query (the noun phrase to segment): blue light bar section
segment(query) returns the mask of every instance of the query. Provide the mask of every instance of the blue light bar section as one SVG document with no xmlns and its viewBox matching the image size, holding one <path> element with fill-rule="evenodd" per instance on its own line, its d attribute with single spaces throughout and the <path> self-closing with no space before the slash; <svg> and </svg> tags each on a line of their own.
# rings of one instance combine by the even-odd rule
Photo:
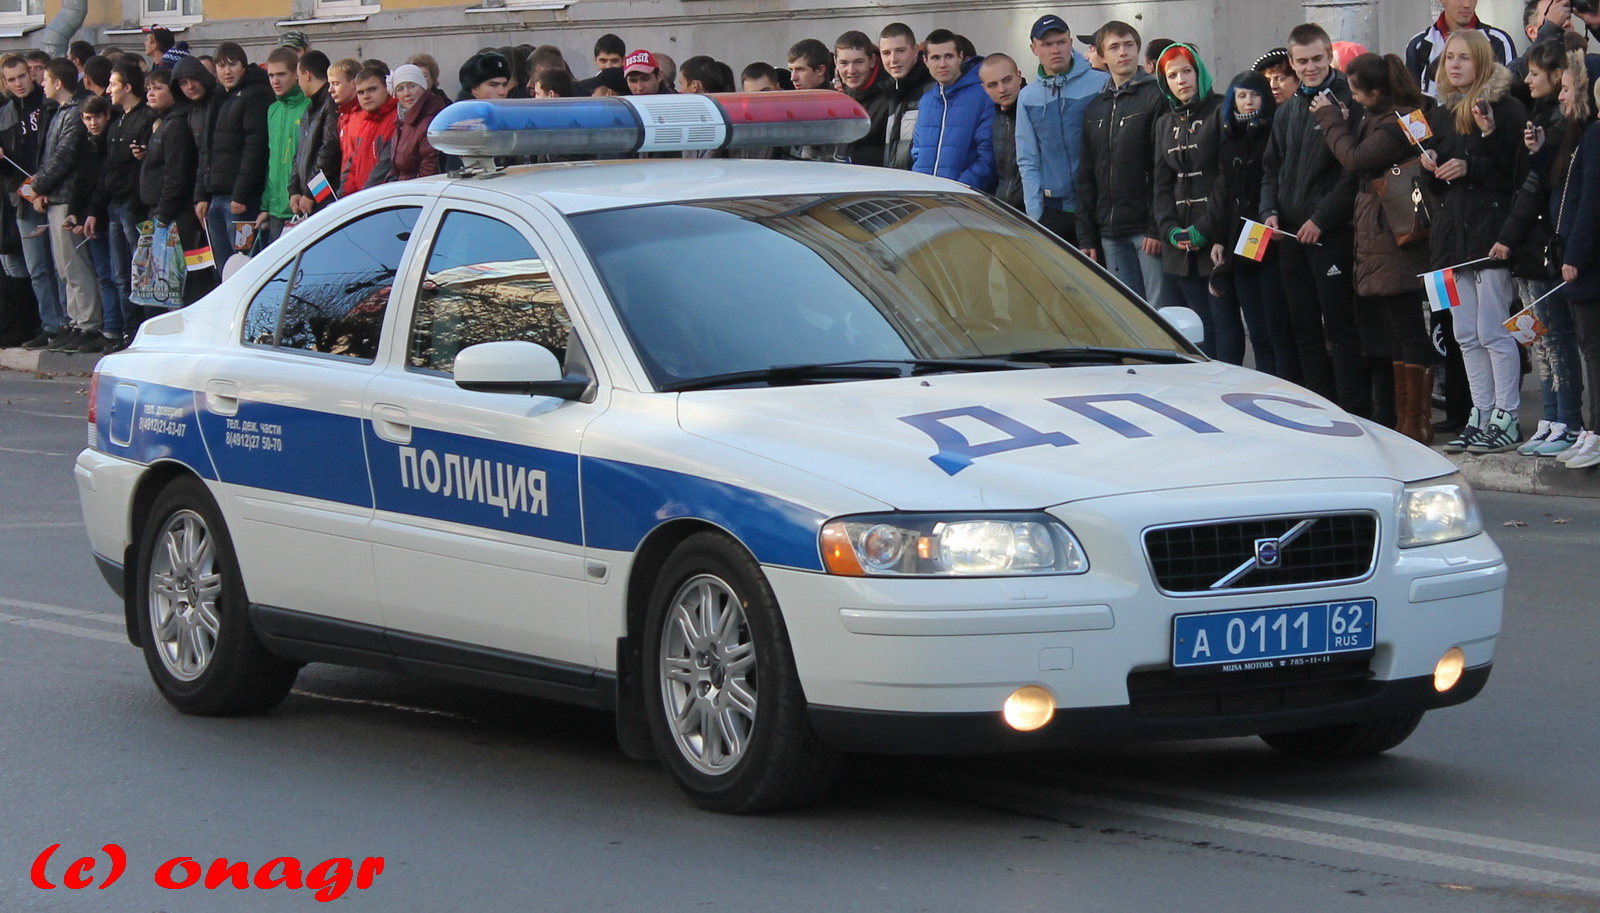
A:
<svg viewBox="0 0 1600 913">
<path fill-rule="evenodd" d="M 429 142 L 441 152 L 461 156 L 568 155 L 611 155 L 632 153 L 643 144 L 644 128 L 634 109 L 618 97 L 557 99 L 469 100 L 454 102 L 433 118 L 428 131 Z"/>
</svg>

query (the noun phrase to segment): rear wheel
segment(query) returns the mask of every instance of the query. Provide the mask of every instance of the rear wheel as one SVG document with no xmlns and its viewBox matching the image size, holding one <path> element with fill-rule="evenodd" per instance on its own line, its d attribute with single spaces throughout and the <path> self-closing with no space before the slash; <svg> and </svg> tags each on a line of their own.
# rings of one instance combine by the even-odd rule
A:
<svg viewBox="0 0 1600 913">
<path fill-rule="evenodd" d="M 758 564 L 739 546 L 718 533 L 700 533 L 688 538 L 673 551 L 654 587 L 647 617 L 644 655 L 647 713 L 657 753 L 678 785 L 702 808 L 736 814 L 773 811 L 814 801 L 832 785 L 840 768 L 839 756 L 823 744 L 811 728 L 781 612 Z"/>
<path fill-rule="evenodd" d="M 264 711 L 281 702 L 291 688 L 299 667 L 270 654 L 255 636 L 248 617 L 248 602 L 231 542 L 216 504 L 200 480 L 185 476 L 172 482 L 158 495 L 141 536 L 135 593 L 137 622 L 142 628 L 146 664 L 162 696 L 183 712 L 200 715 L 224 715 Z"/>
<path fill-rule="evenodd" d="M 1261 739 L 1277 751 L 1291 756 L 1313 758 L 1347 758 L 1375 755 L 1397 747 L 1413 733 L 1423 717 L 1422 711 L 1412 713 L 1341 725 L 1260 735 Z"/>
</svg>

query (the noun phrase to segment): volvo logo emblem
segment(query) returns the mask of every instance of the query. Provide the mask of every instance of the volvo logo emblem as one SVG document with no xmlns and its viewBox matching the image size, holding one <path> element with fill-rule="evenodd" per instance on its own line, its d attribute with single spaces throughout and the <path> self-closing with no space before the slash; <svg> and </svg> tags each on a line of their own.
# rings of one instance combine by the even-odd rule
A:
<svg viewBox="0 0 1600 913">
<path fill-rule="evenodd" d="M 1267 538 L 1265 539 L 1257 539 L 1254 544 L 1256 565 L 1262 568 L 1274 568 L 1279 566 L 1281 558 L 1281 545 L 1279 540 L 1275 538 Z"/>
</svg>

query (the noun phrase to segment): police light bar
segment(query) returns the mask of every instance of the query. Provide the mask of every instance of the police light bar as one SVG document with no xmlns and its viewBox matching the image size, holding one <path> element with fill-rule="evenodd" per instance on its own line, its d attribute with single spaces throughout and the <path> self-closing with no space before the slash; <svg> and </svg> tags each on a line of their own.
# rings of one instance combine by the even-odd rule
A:
<svg viewBox="0 0 1600 913">
<path fill-rule="evenodd" d="M 441 152 L 466 157 L 529 155 L 622 155 L 666 151 L 711 151 L 729 148 L 850 143 L 866 135 L 870 118 L 860 104 L 842 93 L 820 90 L 700 95 L 666 95 L 551 99 L 471 100 L 455 102 L 434 117 L 428 132 L 429 142 Z"/>
</svg>

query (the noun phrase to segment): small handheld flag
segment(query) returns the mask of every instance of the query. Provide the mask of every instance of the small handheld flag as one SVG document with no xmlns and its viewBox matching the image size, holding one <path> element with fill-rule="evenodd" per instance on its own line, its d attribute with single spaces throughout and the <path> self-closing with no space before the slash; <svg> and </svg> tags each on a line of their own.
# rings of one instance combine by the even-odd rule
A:
<svg viewBox="0 0 1600 913">
<path fill-rule="evenodd" d="M 1259 262 L 1264 259 L 1272 233 L 1270 229 L 1264 224 L 1245 219 L 1245 228 L 1241 233 L 1234 249 L 1234 254 Z"/>
<path fill-rule="evenodd" d="M 1456 283 L 1455 270 L 1450 268 L 1427 273 L 1423 275 L 1426 290 L 1431 311 L 1438 312 L 1459 306 L 1460 298 Z"/>
<path fill-rule="evenodd" d="M 323 172 L 318 170 L 307 183 L 307 188 L 314 200 L 318 203 L 323 203 L 330 199 L 336 198 L 336 194 Z"/>
<path fill-rule="evenodd" d="M 185 261 L 188 271 L 215 268 L 215 263 L 213 253 L 209 244 L 198 248 L 185 250 Z"/>
<path fill-rule="evenodd" d="M 1537 318 L 1531 305 L 1510 316 L 1510 318 L 1503 323 L 1515 340 L 1522 345 L 1531 345 L 1548 332 L 1548 328 Z"/>
<path fill-rule="evenodd" d="M 1419 109 L 1406 114 L 1397 115 L 1402 128 L 1406 131 L 1412 143 L 1418 144 L 1433 137 L 1433 133 L 1424 113 Z"/>
</svg>

